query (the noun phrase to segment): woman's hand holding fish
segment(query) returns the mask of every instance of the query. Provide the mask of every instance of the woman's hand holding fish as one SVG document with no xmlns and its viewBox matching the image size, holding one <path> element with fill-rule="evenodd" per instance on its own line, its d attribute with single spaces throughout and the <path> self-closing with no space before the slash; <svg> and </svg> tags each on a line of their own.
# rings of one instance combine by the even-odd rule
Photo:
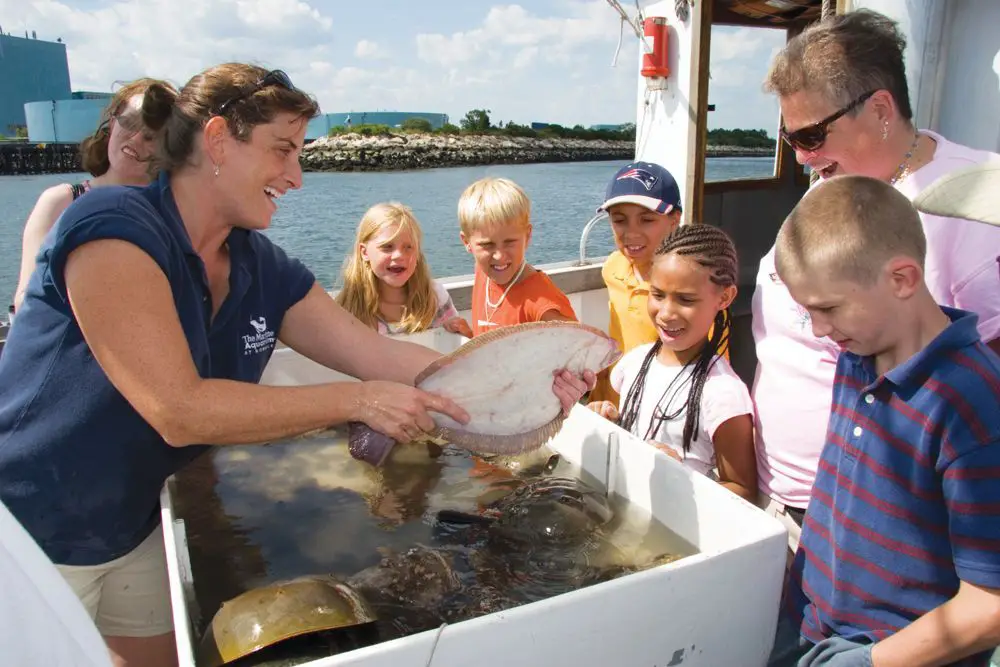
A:
<svg viewBox="0 0 1000 667">
<path fill-rule="evenodd" d="M 448 398 L 399 383 L 380 381 L 367 381 L 360 384 L 357 421 L 363 422 L 373 429 L 386 435 L 401 443 L 409 442 L 435 429 L 435 423 L 427 411 L 434 411 L 448 416 L 460 423 L 467 423 L 470 417 L 462 408 Z"/>
<path fill-rule="evenodd" d="M 610 421 L 617 421 L 619 417 L 619 411 L 613 402 L 605 400 L 588 403 L 587 408 L 599 414 Z"/>
<path fill-rule="evenodd" d="M 556 372 L 552 390 L 559 399 L 564 414 L 568 415 L 573 406 L 589 391 L 596 386 L 596 375 L 589 370 L 584 372 L 582 378 L 576 375 L 567 369 Z"/>
</svg>

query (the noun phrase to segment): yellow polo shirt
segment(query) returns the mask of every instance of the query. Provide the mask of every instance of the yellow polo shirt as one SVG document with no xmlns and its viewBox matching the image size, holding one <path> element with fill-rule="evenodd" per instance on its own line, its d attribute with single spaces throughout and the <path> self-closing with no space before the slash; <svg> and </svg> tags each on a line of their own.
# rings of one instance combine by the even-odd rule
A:
<svg viewBox="0 0 1000 667">
<path fill-rule="evenodd" d="M 658 337 L 657 331 L 648 313 L 647 306 L 649 291 L 649 283 L 638 278 L 633 270 L 630 261 L 617 249 L 606 260 L 602 268 L 602 276 L 608 292 L 610 318 L 608 331 L 610 336 L 618 342 L 623 354 L 640 345 L 655 342 Z M 611 368 L 598 375 L 598 382 L 589 399 L 591 401 L 610 400 L 617 406 L 619 402 L 619 395 L 611 388 L 609 379 Z"/>
</svg>

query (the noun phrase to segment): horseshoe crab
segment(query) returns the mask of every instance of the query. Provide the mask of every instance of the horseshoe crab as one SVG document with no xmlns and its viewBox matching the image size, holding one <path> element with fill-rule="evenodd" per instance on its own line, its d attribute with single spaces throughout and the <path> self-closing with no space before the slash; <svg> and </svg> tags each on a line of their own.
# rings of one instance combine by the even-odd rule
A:
<svg viewBox="0 0 1000 667">
<path fill-rule="evenodd" d="M 446 620 L 441 609 L 443 599 L 460 590 L 462 582 L 459 572 L 461 565 L 458 552 L 419 544 L 401 553 L 386 550 L 380 562 L 353 575 L 346 580 L 350 586 L 362 593 L 377 611 L 380 618 L 379 626 L 380 636 L 385 639 L 434 628 Z"/>
<path fill-rule="evenodd" d="M 219 667 L 291 639 L 310 634 L 365 625 L 376 622 L 376 615 L 369 603 L 353 589 L 336 578 L 328 575 L 312 575 L 274 583 L 248 591 L 224 603 L 212 619 L 201 640 L 198 659 L 199 667 Z"/>
<path fill-rule="evenodd" d="M 531 480 L 493 503 L 481 514 L 474 514 L 444 510 L 438 513 L 438 524 L 457 526 L 466 525 L 484 528 L 487 542 L 503 542 L 523 545 L 544 546 L 567 546 L 584 543 L 614 518 L 614 512 L 605 495 L 575 477 L 548 476 Z"/>
<path fill-rule="evenodd" d="M 605 564 L 622 561 L 617 547 L 609 538 L 607 528 L 614 518 L 614 512 L 605 495 L 577 478 L 549 476 L 532 480 L 491 504 L 480 514 L 446 511 L 439 512 L 436 527 L 438 540 L 461 544 L 474 550 L 470 558 L 476 573 L 476 582 L 490 589 L 502 591 L 510 606 L 549 597 L 612 578 L 616 572 Z M 492 608 L 495 601 L 488 599 L 482 606 Z"/>
</svg>

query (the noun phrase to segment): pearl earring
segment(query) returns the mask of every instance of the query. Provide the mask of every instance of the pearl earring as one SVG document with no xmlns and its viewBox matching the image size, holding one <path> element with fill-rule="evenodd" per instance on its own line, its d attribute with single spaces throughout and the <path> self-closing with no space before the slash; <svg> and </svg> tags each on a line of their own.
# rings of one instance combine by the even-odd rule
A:
<svg viewBox="0 0 1000 667">
<path fill-rule="evenodd" d="M 214 170 L 214 174 L 217 178 L 218 177 L 220 172 L 220 168 L 218 164 L 216 164 Z"/>
<path fill-rule="evenodd" d="M 888 134 L 888 122 L 885 122 L 885 123 L 882 130 L 882 139 L 883 141 L 887 140 Z"/>
</svg>

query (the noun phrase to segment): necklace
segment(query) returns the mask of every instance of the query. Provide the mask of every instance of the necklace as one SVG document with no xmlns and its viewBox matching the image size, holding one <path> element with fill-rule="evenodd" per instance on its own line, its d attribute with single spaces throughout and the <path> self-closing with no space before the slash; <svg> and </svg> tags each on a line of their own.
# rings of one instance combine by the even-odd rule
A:
<svg viewBox="0 0 1000 667">
<path fill-rule="evenodd" d="M 496 311 L 504 301 L 509 292 L 519 279 L 525 270 L 526 264 L 526 259 L 524 259 L 518 271 L 513 278 L 507 285 L 499 299 L 495 304 L 489 299 L 489 293 L 492 282 L 488 276 L 486 276 L 486 286 L 484 298 L 484 314 L 486 314 L 486 322 L 490 325 L 492 316 L 489 311 L 493 308 L 493 315 L 495 315 Z"/>
<path fill-rule="evenodd" d="M 920 134 L 915 131 L 915 137 L 908 151 L 892 177 L 888 183 L 893 186 L 907 174 L 909 169 L 909 162 L 918 145 Z"/>
</svg>

